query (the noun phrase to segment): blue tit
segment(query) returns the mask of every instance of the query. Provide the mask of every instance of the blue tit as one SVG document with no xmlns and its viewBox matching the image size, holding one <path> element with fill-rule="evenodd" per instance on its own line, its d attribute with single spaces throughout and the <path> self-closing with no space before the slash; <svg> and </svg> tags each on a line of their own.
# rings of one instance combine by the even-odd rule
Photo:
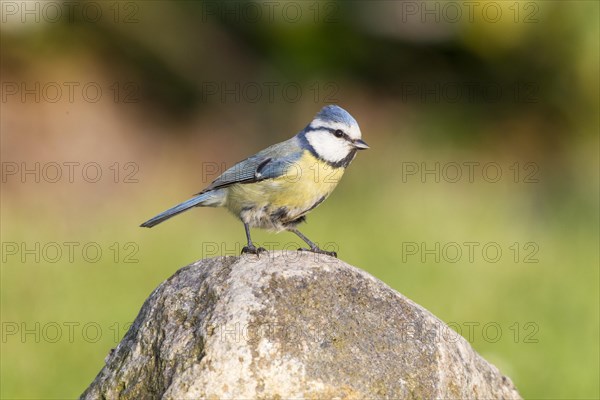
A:
<svg viewBox="0 0 600 400">
<path fill-rule="evenodd" d="M 259 228 L 277 232 L 284 231 L 293 232 L 309 245 L 309 249 L 298 249 L 336 256 L 336 252 L 329 252 L 322 250 L 298 230 L 297 226 L 305 220 L 307 214 L 323 202 L 331 193 L 339 182 L 345 170 L 354 158 L 358 150 L 370 148 L 361 138 L 361 132 L 356 120 L 346 111 L 335 104 L 323 107 L 309 125 L 289 140 L 273 145 L 242 161 L 227 170 L 202 191 L 190 199 L 166 211 L 143 223 L 141 227 L 152 227 L 193 207 L 225 207 L 243 222 L 248 245 L 243 248 L 242 253 L 258 254 L 266 250 L 254 245 L 251 239 L 250 228 Z"/>
</svg>

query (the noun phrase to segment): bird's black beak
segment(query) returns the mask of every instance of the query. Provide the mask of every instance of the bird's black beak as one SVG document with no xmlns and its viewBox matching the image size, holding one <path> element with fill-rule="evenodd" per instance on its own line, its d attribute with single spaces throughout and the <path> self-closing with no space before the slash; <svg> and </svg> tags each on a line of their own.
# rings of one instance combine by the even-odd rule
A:
<svg viewBox="0 0 600 400">
<path fill-rule="evenodd" d="M 352 143 L 355 148 L 359 150 L 369 149 L 370 148 L 368 144 L 362 140 L 360 139 L 356 139 L 358 140 L 354 140 Z"/>
</svg>

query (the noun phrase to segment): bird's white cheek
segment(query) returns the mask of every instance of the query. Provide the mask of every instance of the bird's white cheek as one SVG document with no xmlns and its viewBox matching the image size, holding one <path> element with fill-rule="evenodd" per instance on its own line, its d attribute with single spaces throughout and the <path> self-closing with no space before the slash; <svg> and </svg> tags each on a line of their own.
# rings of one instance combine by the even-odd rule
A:
<svg viewBox="0 0 600 400">
<path fill-rule="evenodd" d="M 319 133 L 318 135 L 308 135 L 308 140 L 319 156 L 323 159 L 332 162 L 337 162 L 342 160 L 352 151 L 352 146 L 343 139 L 337 138 L 332 135 Z"/>
<path fill-rule="evenodd" d="M 343 160 L 349 154 L 350 150 L 349 146 L 347 146 L 343 143 L 335 143 L 330 146 L 326 146 L 322 149 L 316 152 L 324 159 L 331 162 L 337 162 Z"/>
</svg>

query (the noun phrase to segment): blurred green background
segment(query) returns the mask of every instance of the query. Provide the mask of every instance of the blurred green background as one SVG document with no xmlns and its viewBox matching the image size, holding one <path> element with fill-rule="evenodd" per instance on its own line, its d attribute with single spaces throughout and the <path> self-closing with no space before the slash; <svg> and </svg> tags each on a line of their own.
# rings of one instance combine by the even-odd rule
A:
<svg viewBox="0 0 600 400">
<path fill-rule="evenodd" d="M 137 228 L 141 222 L 202 189 L 226 167 L 301 130 L 324 104 L 338 103 L 357 119 L 371 150 L 359 154 L 331 198 L 311 214 L 302 232 L 319 243 L 333 242 L 343 260 L 366 270 L 428 309 L 462 334 L 483 356 L 512 378 L 524 398 L 599 398 L 599 3 L 594 1 L 444 2 L 203 2 L 181 1 L 121 2 L 2 2 L 1 7 L 1 137 L 2 177 L 1 206 L 1 398 L 72 398 L 78 396 L 98 373 L 109 350 L 116 346 L 151 291 L 180 267 L 207 256 L 238 254 L 244 239 L 242 225 L 221 209 L 197 209 L 151 230 Z M 254 232 L 256 242 L 277 248 L 295 248 L 295 235 Z"/>
</svg>

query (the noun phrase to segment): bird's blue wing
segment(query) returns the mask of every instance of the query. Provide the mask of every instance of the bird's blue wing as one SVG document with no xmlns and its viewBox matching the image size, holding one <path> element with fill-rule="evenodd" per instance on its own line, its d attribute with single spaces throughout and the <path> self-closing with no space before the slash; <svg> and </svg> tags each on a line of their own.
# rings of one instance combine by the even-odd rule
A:
<svg viewBox="0 0 600 400">
<path fill-rule="evenodd" d="M 267 179 L 275 178 L 284 174 L 289 166 L 295 163 L 301 157 L 303 150 L 295 137 L 290 140 L 276 144 L 238 163 L 227 170 L 207 187 L 203 192 L 210 190 L 218 189 L 239 183 L 252 183 Z"/>
<path fill-rule="evenodd" d="M 256 181 L 275 178 L 284 175 L 290 166 L 296 162 L 302 154 L 298 152 L 291 155 L 277 159 L 273 159 L 269 158 L 259 165 L 256 171 L 255 176 Z"/>
</svg>

